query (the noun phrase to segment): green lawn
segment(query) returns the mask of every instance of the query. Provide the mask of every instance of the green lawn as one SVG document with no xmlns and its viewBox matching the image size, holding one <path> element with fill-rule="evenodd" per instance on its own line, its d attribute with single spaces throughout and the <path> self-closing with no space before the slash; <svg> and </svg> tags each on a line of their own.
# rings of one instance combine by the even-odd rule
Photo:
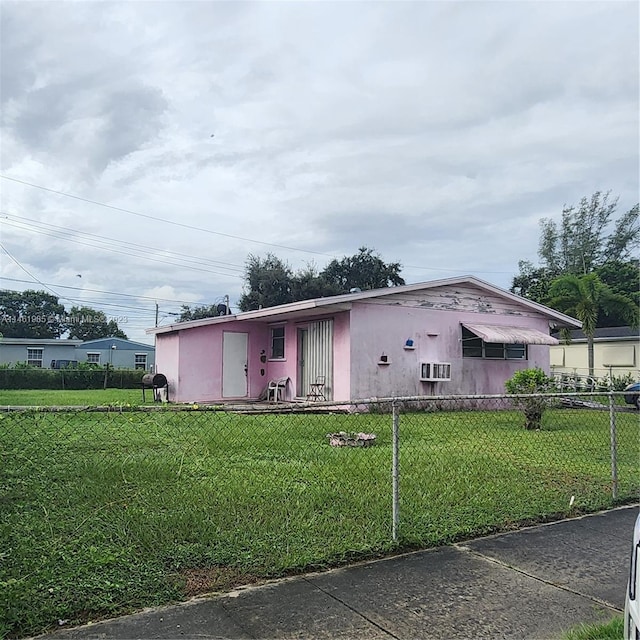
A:
<svg viewBox="0 0 640 640">
<path fill-rule="evenodd" d="M 242 415 L 209 411 L 133 412 L 124 407 L 108 413 L 0 413 L 0 616 L 0 635 L 17 636 L 39 633 L 66 619 L 70 624 L 184 598 L 196 592 L 391 551 L 398 547 L 391 542 L 391 417 L 387 415 Z M 422 413 L 401 415 L 401 547 L 436 545 L 516 525 L 524 521 L 603 508 L 612 504 L 608 412 L 557 409 L 546 414 L 544 431 L 525 432 L 520 413 L 503 411 Z M 617 415 L 619 498 L 630 499 L 638 493 L 638 415 L 624 413 Z M 375 432 L 378 444 L 370 448 L 331 448 L 325 434 L 338 430 Z"/>
<path fill-rule="evenodd" d="M 142 389 L 109 389 L 89 390 L 7 390 L 0 389 L 0 407 L 5 406 L 85 406 L 108 405 L 121 403 L 135 405 L 142 405 Z M 153 404 L 152 390 L 145 390 L 146 404 Z"/>
<path fill-rule="evenodd" d="M 562 640 L 622 640 L 624 636 L 624 619 L 619 616 L 606 623 L 587 625 L 582 625 L 571 630 L 564 635 Z"/>
</svg>

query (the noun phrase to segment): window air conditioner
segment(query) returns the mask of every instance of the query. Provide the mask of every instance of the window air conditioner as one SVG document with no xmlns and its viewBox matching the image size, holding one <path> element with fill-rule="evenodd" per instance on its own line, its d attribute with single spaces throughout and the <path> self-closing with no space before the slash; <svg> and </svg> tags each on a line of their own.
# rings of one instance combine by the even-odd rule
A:
<svg viewBox="0 0 640 640">
<path fill-rule="evenodd" d="M 420 376 L 420 381 L 451 381 L 451 363 L 421 363 Z"/>
</svg>

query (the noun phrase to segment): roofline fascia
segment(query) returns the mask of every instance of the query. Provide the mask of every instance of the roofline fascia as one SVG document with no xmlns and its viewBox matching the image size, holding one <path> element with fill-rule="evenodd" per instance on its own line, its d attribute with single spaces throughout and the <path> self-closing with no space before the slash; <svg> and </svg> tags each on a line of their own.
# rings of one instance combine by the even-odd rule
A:
<svg viewBox="0 0 640 640">
<path fill-rule="evenodd" d="M 221 323 L 227 321 L 260 319 L 292 312 L 320 308 L 347 302 L 355 302 L 372 298 L 384 297 L 400 293 L 411 292 L 417 290 L 471 282 L 500 296 L 505 297 L 536 310 L 546 316 L 557 320 L 560 326 L 572 327 L 578 329 L 582 328 L 582 323 L 578 320 L 545 306 L 503 289 L 474 276 L 459 276 L 432 281 L 338 295 L 325 298 L 318 298 L 290 303 L 231 315 L 208 318 L 147 329 L 145 333 L 156 335 L 167 332 Z"/>
<path fill-rule="evenodd" d="M 141 343 L 137 341 L 134 341 L 127 339 L 115 337 L 108 337 L 104 338 L 99 338 L 86 341 L 81 341 L 81 344 L 86 345 L 92 343 L 111 340 L 117 340 L 128 343 L 134 345 L 154 349 L 153 345 L 150 345 L 145 343 Z"/>
<path fill-rule="evenodd" d="M 9 345 L 33 344 L 50 345 L 56 345 L 61 344 L 64 346 L 77 346 L 82 344 L 83 340 L 73 339 L 40 338 L 22 338 L 0 337 L 0 345 L 4 344 Z"/>
</svg>

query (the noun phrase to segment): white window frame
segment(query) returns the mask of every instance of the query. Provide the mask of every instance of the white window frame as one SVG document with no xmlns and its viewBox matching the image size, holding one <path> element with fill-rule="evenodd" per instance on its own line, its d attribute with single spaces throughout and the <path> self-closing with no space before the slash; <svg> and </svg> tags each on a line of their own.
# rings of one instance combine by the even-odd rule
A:
<svg viewBox="0 0 640 640">
<path fill-rule="evenodd" d="M 100 352 L 87 352 L 87 358 L 86 362 L 92 364 L 100 364 L 101 356 Z M 98 359 L 93 359 L 96 355 Z"/>
<path fill-rule="evenodd" d="M 44 349 L 40 347 L 27 347 L 27 365 L 43 368 L 43 363 Z M 34 356 L 34 352 L 39 352 L 39 358 Z"/>
<path fill-rule="evenodd" d="M 285 345 L 286 331 L 284 324 L 270 326 L 270 360 L 285 360 Z M 276 344 L 281 344 L 281 349 L 276 350 Z M 275 331 L 279 333 L 282 332 L 282 335 L 275 335 Z"/>
<path fill-rule="evenodd" d="M 146 370 L 147 368 L 147 364 L 148 354 L 146 353 L 135 353 L 134 358 L 134 369 L 141 369 Z M 139 357 L 140 358 L 144 358 L 144 362 L 138 362 Z"/>
</svg>

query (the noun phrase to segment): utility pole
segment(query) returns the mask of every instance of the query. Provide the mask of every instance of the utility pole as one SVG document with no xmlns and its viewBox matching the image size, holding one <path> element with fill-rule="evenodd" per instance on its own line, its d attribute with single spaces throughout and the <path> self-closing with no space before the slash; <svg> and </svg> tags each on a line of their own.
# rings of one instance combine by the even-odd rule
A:
<svg viewBox="0 0 640 640">
<path fill-rule="evenodd" d="M 159 306 L 157 302 L 155 304 L 155 327 L 159 326 L 158 325 L 159 313 Z"/>
</svg>

